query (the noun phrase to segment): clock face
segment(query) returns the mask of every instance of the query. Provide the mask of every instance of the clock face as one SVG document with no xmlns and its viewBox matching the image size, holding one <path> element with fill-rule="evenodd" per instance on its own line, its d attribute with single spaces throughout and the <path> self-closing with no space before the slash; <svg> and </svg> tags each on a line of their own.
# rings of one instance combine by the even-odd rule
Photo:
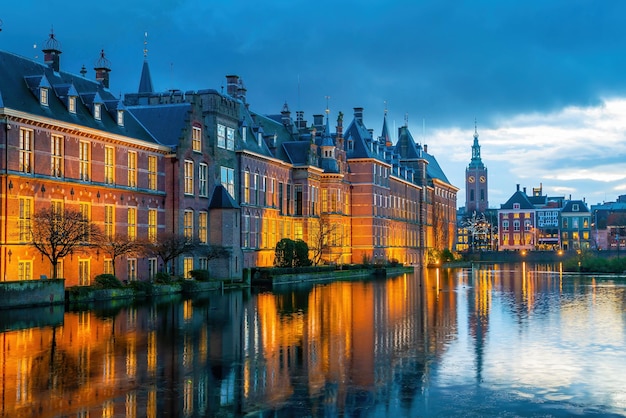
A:
<svg viewBox="0 0 626 418">
<path fill-rule="evenodd" d="M 486 181 L 486 177 L 484 176 L 480 176 L 480 181 L 481 183 L 485 183 Z"/>
<path fill-rule="evenodd" d="M 474 176 L 469 176 L 468 179 L 469 183 L 474 183 L 475 181 L 475 180 Z"/>
</svg>

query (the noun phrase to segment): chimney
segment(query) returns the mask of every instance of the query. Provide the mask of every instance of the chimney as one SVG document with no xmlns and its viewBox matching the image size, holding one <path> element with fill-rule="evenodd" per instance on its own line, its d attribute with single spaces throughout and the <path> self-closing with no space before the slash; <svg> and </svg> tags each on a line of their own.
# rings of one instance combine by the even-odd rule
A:
<svg viewBox="0 0 626 418">
<path fill-rule="evenodd" d="M 298 129 L 306 128 L 306 122 L 304 119 L 304 112 L 302 111 L 296 111 L 296 125 Z"/>
<path fill-rule="evenodd" d="M 427 146 L 428 148 L 427 144 L 425 144 L 423 145 L 424 153 L 428 153 Z"/>
<path fill-rule="evenodd" d="M 243 83 L 243 81 L 240 77 L 239 82 L 237 88 L 237 97 L 245 103 L 247 89 L 245 87 Z"/>
<path fill-rule="evenodd" d="M 354 110 L 354 117 L 357 121 L 362 122 L 363 116 L 363 108 L 361 107 L 355 107 Z"/>
<path fill-rule="evenodd" d="M 46 41 L 42 50 L 44 54 L 44 61 L 53 71 L 58 72 L 60 68 L 60 59 L 59 55 L 61 54 L 60 45 L 58 41 L 55 37 L 52 30 L 49 37 Z"/>
<path fill-rule="evenodd" d="M 316 114 L 318 115 L 313 115 L 314 120 L 313 124 L 317 127 L 320 127 L 324 125 L 323 119 L 324 115 L 322 114 Z"/>
<path fill-rule="evenodd" d="M 239 87 L 239 77 L 236 75 L 228 75 L 226 76 L 227 84 L 227 94 L 236 99 L 238 91 Z"/>
<path fill-rule="evenodd" d="M 526 190 L 527 190 L 525 186 L 523 189 L 524 194 L 526 194 Z"/>
<path fill-rule="evenodd" d="M 338 141 L 343 139 L 343 113 L 341 112 L 339 112 L 337 120 L 336 131 Z"/>
<path fill-rule="evenodd" d="M 516 189 L 519 193 L 520 189 L 520 185 L 518 184 L 516 184 Z"/>
<path fill-rule="evenodd" d="M 109 83 L 110 79 L 109 74 L 111 70 L 109 61 L 105 56 L 104 50 L 102 49 L 100 54 L 100 58 L 96 61 L 94 69 L 96 72 L 96 81 L 101 82 L 104 87 L 108 89 L 109 87 Z"/>
</svg>

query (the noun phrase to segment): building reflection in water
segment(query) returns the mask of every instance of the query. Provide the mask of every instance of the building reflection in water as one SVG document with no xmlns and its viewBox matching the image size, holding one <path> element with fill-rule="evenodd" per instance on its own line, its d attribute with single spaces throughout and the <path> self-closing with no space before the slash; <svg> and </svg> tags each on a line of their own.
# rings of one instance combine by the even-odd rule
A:
<svg viewBox="0 0 626 418">
<path fill-rule="evenodd" d="M 66 416 L 91 417 L 133 417 L 239 415 L 257 411 L 278 410 L 287 415 L 355 415 L 394 402 L 407 409 L 416 402 L 428 403 L 433 366 L 443 375 L 447 368 L 470 368 L 472 377 L 480 384 L 486 373 L 486 354 L 492 327 L 502 326 L 493 309 L 505 309 L 521 325 L 532 315 L 543 315 L 549 303 L 563 304 L 566 316 L 574 298 L 562 294 L 563 276 L 558 267 L 521 265 L 485 266 L 462 270 L 430 269 L 394 278 L 300 286 L 255 294 L 248 292 L 213 293 L 185 300 L 173 296 L 135 305 L 127 301 L 65 312 L 59 307 L 0 313 L 0 351 L 1 381 L 0 417 Z M 472 347 L 468 353 L 456 352 L 453 359 L 443 357 L 466 334 Z"/>
</svg>

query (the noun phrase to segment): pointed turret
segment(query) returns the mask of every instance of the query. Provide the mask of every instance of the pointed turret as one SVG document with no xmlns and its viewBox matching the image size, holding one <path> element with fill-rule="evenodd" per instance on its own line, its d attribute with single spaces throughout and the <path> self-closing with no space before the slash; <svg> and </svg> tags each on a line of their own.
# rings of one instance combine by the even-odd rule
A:
<svg viewBox="0 0 626 418">
<path fill-rule="evenodd" d="M 381 142 L 385 144 L 386 147 L 391 147 L 392 145 L 391 136 L 390 136 L 387 124 L 387 109 L 385 109 L 384 116 L 382 131 L 380 139 Z"/>
<path fill-rule="evenodd" d="M 109 74 L 111 71 L 111 65 L 109 60 L 105 56 L 104 50 L 102 48 L 99 59 L 96 62 L 94 68 L 96 72 L 96 81 L 101 82 L 104 87 L 108 89 L 109 85 L 110 78 Z"/>
<path fill-rule="evenodd" d="M 149 68 L 147 58 L 148 49 L 147 48 L 147 33 L 146 31 L 144 42 L 144 60 L 138 90 L 138 94 L 150 94 L 154 92 Z"/>
<path fill-rule="evenodd" d="M 480 147 L 478 140 L 479 136 L 477 132 L 477 124 L 475 120 L 475 132 L 473 136 L 472 155 L 471 161 L 469 165 L 470 168 L 485 168 L 481 158 Z"/>
<path fill-rule="evenodd" d="M 49 37 L 44 44 L 44 48 L 41 50 L 44 54 L 44 62 L 57 73 L 60 69 L 60 63 L 61 45 L 55 37 L 53 30 L 51 30 Z"/>
</svg>

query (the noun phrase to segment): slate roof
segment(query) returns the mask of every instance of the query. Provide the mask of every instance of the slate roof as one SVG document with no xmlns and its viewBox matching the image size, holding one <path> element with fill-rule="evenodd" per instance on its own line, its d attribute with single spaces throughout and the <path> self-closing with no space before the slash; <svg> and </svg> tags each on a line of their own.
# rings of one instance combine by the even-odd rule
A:
<svg viewBox="0 0 626 418">
<path fill-rule="evenodd" d="M 209 209 L 239 209 L 240 207 L 224 187 L 221 184 L 216 186 L 213 192 L 209 205 Z"/>
<path fill-rule="evenodd" d="M 308 165 L 308 158 L 311 147 L 310 143 L 307 141 L 292 141 L 283 143 L 282 145 L 290 163 L 291 163 L 295 166 L 302 165 Z"/>
<path fill-rule="evenodd" d="M 373 138 L 361 119 L 354 118 L 346 130 L 345 130 L 343 135 L 346 141 L 353 141 L 354 146 L 352 150 L 347 150 L 347 159 L 356 158 L 381 158 L 370 145 L 373 143 Z"/>
<path fill-rule="evenodd" d="M 139 86 L 138 91 L 139 94 L 153 93 L 154 91 L 152 81 L 148 64 L 147 60 L 144 60 L 141 73 Z"/>
<path fill-rule="evenodd" d="M 400 156 L 402 160 L 414 160 L 419 159 L 424 157 L 421 146 L 418 145 L 414 140 L 410 132 L 406 126 L 401 126 L 399 130 L 398 140 L 395 146 L 395 150 Z"/>
<path fill-rule="evenodd" d="M 527 195 L 523 191 L 517 190 L 509 199 L 505 204 L 501 204 L 501 209 L 513 209 L 514 203 L 519 203 L 521 209 L 534 209 L 533 205 L 530 201 Z"/>
<path fill-rule="evenodd" d="M 570 212 L 573 213 L 589 213 L 589 210 L 585 202 L 581 200 L 571 200 L 566 202 L 561 212 L 562 213 Z M 573 207 L 574 203 L 578 205 L 578 211 L 573 211 Z"/>
<path fill-rule="evenodd" d="M 133 114 L 146 130 L 148 130 L 159 143 L 165 145 L 176 148 L 182 135 L 183 130 L 188 125 L 191 108 L 190 103 L 179 103 L 156 105 L 150 105 L 128 106 L 128 111 Z"/>
<path fill-rule="evenodd" d="M 36 116 L 43 117 L 102 131 L 112 134 L 121 135 L 156 144 L 155 138 L 131 115 L 125 114 L 124 126 L 118 126 L 116 114 L 106 106 L 119 100 L 100 83 L 80 76 L 63 71 L 55 72 L 48 65 L 4 51 L 0 51 L 0 106 L 6 109 L 11 109 Z M 101 113 L 101 120 L 96 120 L 93 115 L 91 105 L 95 99 L 100 101 L 105 105 Z M 38 88 L 50 86 L 48 97 L 48 106 L 40 104 Z M 68 112 L 68 97 L 70 95 L 77 95 L 75 114 Z"/>
<path fill-rule="evenodd" d="M 434 156 L 428 153 L 423 152 L 422 154 L 428 163 L 427 168 L 427 177 L 430 179 L 437 179 L 449 184 L 450 183 Z"/>
</svg>

